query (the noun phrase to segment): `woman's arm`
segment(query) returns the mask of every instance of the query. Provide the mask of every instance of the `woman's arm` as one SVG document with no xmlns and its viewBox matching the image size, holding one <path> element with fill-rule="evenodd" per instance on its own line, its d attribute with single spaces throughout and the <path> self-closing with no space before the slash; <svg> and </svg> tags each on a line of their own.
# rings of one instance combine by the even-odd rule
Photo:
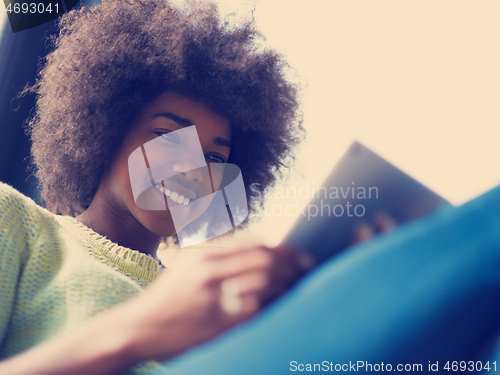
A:
<svg viewBox="0 0 500 375">
<path fill-rule="evenodd" d="M 253 316 L 266 302 L 288 288 L 304 270 L 304 258 L 297 253 L 284 249 L 270 249 L 263 247 L 251 247 L 237 250 L 215 249 L 200 251 L 184 251 L 176 268 L 161 276 L 142 294 L 96 316 L 78 330 L 65 334 L 0 363 L 0 374 L 52 374 L 116 374 L 146 359 L 160 359 L 174 356 L 216 336 L 233 326 Z M 237 280 L 243 309 L 230 315 L 221 308 L 221 283 L 227 279 Z"/>
<path fill-rule="evenodd" d="M 129 331 L 125 329 L 126 323 L 122 304 L 101 314 L 79 329 L 68 334 L 64 334 L 59 336 L 20 354 L 0 362 L 0 373 L 6 375 L 24 374 L 22 375 L 69 374 L 75 375 L 84 374 L 112 374 L 119 373 L 137 362 L 131 349 L 131 338 L 126 336 Z"/>
</svg>

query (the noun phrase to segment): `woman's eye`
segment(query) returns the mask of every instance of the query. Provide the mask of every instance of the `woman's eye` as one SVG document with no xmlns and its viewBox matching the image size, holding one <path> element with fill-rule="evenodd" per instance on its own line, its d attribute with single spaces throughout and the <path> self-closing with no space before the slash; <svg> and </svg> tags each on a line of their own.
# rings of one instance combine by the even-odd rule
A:
<svg viewBox="0 0 500 375">
<path fill-rule="evenodd" d="M 216 155 L 207 155 L 206 157 L 210 162 L 219 163 L 224 163 L 225 161 L 223 157 Z"/>
<path fill-rule="evenodd" d="M 180 140 L 178 136 L 175 132 L 154 132 L 159 135 L 163 138 L 171 142 L 175 143 L 180 144 Z"/>
</svg>

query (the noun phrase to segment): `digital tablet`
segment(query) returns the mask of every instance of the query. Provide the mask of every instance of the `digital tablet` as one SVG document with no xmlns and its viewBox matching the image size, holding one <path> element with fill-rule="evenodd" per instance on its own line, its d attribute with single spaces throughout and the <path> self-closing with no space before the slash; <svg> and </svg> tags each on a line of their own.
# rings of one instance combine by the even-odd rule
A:
<svg viewBox="0 0 500 375">
<path fill-rule="evenodd" d="M 441 207 L 451 205 L 447 201 L 358 142 L 354 142 L 334 168 L 321 187 L 314 192 L 314 196 L 283 241 L 295 248 L 309 252 L 318 264 L 352 245 L 356 226 L 362 223 L 373 224 L 377 214 L 383 213 L 396 220 L 400 224 L 428 214 Z"/>
</svg>

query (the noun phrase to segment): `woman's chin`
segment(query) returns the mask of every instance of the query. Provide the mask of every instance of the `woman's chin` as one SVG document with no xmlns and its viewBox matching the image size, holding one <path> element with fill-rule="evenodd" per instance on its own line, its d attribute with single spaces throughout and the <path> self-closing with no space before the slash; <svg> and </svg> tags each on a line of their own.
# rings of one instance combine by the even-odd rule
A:
<svg viewBox="0 0 500 375">
<path fill-rule="evenodd" d="M 152 232 L 161 236 L 172 236 L 200 217 L 210 204 L 212 198 L 206 197 L 203 199 L 192 200 L 186 204 L 180 204 L 171 200 L 156 188 L 151 187 L 143 192 L 136 200 L 136 205 L 139 209 L 140 221 Z"/>
<path fill-rule="evenodd" d="M 137 218 L 146 228 L 157 235 L 166 237 L 174 235 L 199 217 L 201 215 L 195 215 L 196 210 L 192 210 L 194 205 L 187 207 L 180 205 L 182 206 L 172 207 L 167 210 L 145 210 L 141 209 Z"/>
</svg>

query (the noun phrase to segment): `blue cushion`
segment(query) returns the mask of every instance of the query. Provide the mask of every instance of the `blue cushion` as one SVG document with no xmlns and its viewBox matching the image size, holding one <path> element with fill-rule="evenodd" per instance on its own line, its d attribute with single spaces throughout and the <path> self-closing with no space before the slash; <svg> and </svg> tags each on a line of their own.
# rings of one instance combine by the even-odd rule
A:
<svg viewBox="0 0 500 375">
<path fill-rule="evenodd" d="M 437 362 L 441 371 L 447 361 L 460 361 L 475 358 L 500 328 L 500 187 L 458 208 L 446 208 L 430 216 L 402 226 L 398 230 L 352 249 L 323 264 L 304 278 L 291 291 L 274 303 L 255 319 L 208 343 L 192 350 L 166 365 L 169 374 L 289 374 L 292 370 L 308 369 L 299 365 L 310 364 L 335 369 L 335 365 L 364 365 L 358 370 L 389 364 L 394 368 L 399 364 L 421 364 L 424 372 L 428 371 L 428 366 Z"/>
</svg>

